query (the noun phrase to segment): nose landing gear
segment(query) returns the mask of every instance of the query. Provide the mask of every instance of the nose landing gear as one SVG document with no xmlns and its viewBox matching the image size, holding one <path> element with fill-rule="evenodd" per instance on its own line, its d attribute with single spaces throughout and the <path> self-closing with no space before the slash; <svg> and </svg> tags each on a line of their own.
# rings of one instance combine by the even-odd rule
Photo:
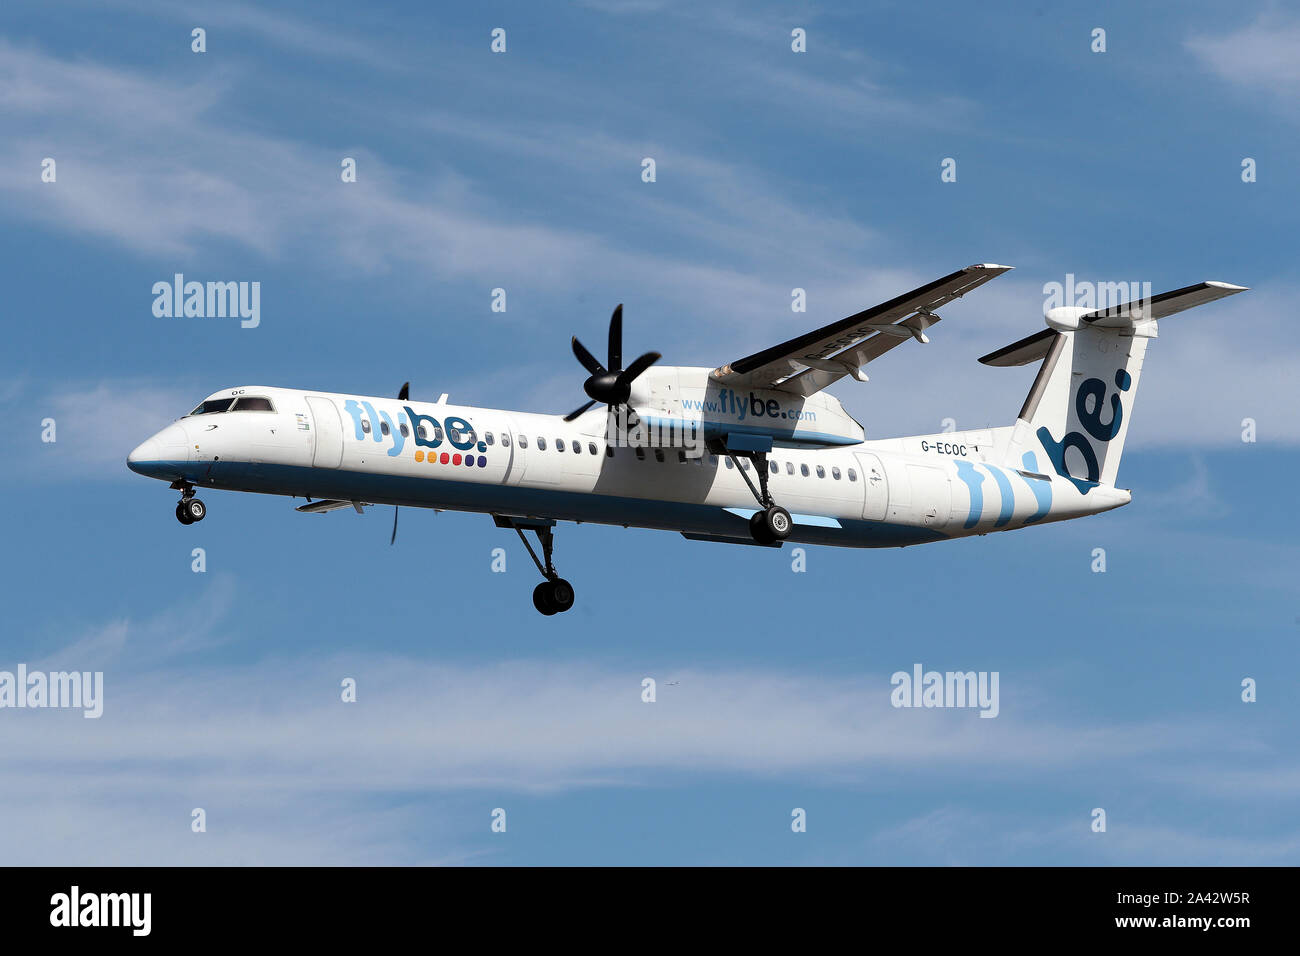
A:
<svg viewBox="0 0 1300 956">
<path fill-rule="evenodd" d="M 192 485 L 187 484 L 173 485 L 182 491 L 182 498 L 177 504 L 175 513 L 178 521 L 186 526 L 202 520 L 206 515 L 206 506 L 202 501 L 194 496 L 194 489 Z"/>
</svg>

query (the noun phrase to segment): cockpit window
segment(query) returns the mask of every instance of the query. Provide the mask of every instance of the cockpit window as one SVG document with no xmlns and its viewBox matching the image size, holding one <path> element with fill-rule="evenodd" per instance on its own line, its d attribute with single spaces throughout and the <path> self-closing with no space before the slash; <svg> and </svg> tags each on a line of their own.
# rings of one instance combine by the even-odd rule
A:
<svg viewBox="0 0 1300 956">
<path fill-rule="evenodd" d="M 264 397 L 240 397 L 236 401 L 232 411 L 262 411 L 273 412 L 274 409 L 270 400 Z"/>
<path fill-rule="evenodd" d="M 210 399 L 203 402 L 192 411 L 189 415 L 198 415 L 218 413 L 227 411 L 232 403 L 233 398 L 225 397 L 227 398 Z"/>
</svg>

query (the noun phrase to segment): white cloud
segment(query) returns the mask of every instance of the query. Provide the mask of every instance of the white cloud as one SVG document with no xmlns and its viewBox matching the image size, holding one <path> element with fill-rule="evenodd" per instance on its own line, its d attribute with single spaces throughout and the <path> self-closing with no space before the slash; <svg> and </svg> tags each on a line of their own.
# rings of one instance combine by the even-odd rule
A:
<svg viewBox="0 0 1300 956">
<path fill-rule="evenodd" d="M 12 438 L 7 473 L 9 478 L 83 482 L 89 480 L 133 477 L 126 466 L 126 456 L 138 444 L 191 409 L 203 395 L 174 385 L 157 384 L 136 380 L 105 380 L 90 382 L 58 382 L 38 389 L 29 383 L 0 396 L 0 410 L 8 421 L 26 423 L 26 427 Z M 56 442 L 43 443 L 41 421 L 47 417 L 55 420 Z"/>
<path fill-rule="evenodd" d="M 1300 91 L 1300 20 L 1266 12 L 1251 24 L 1233 32 L 1199 35 L 1188 39 L 1185 45 L 1213 73 L 1235 85 L 1264 91 L 1270 99 L 1285 103 L 1288 115 L 1294 115 L 1294 95 Z"/>
<path fill-rule="evenodd" d="M 13 216 L 109 238 L 160 262 L 161 278 L 216 241 L 236 241 L 271 261 L 303 255 L 353 273 L 403 271 L 423 281 L 493 288 L 507 275 L 511 288 L 556 299 L 615 286 L 628 306 L 629 337 L 659 351 L 673 364 L 719 365 L 922 284 L 968 261 L 928 269 L 890 265 L 885 237 L 771 181 L 735 158 L 723 161 L 658 144 L 633 142 L 565 123 L 527 123 L 504 129 L 482 118 L 435 111 L 422 119 L 428 130 L 531 162 L 570 166 L 586 178 L 636 176 L 640 156 L 652 149 L 662 160 L 660 183 L 631 190 L 616 230 L 606 235 L 586 217 L 582 229 L 537 224 L 462 176 L 444 169 L 413 176 L 360 149 L 311 147 L 212 117 L 228 92 L 222 83 L 196 88 L 115 68 L 73 62 L 0 43 L 0 113 L 12 128 L 0 160 L 33 173 L 0 182 Z M 1264 291 L 1254 291 L 1170 320 L 1150 352 L 1129 447 L 1238 444 L 1242 417 L 1256 417 L 1263 442 L 1300 442 L 1300 420 L 1280 411 L 1300 404 L 1296 343 L 1286 330 L 1287 299 Z M 1033 375 L 977 366 L 976 357 L 1040 327 L 1041 282 L 1018 276 L 999 280 L 949 308 L 931 346 L 899 348 L 870 371 L 872 383 L 835 388 L 874 437 L 934 431 L 947 416 L 972 426 L 1010 424 Z M 49 129 L 58 131 L 59 183 L 45 186 L 36 175 Z M 557 413 L 571 408 L 580 378 L 575 367 L 571 389 L 558 380 L 538 392 Z M 598 339 L 610 301 L 561 331 Z M 337 178 L 340 155 L 359 158 L 360 182 L 345 187 Z M 809 291 L 809 313 L 790 313 L 790 289 L 797 285 Z M 999 258 L 995 250 L 979 250 L 969 260 Z M 141 149 L 140 143 L 167 143 L 166 149 Z M 608 194 L 594 188 L 586 201 Z"/>
<path fill-rule="evenodd" d="M 546 794 L 593 788 L 689 785 L 701 775 L 738 781 L 783 780 L 905 793 L 950 792 L 951 780 L 969 788 L 1031 786 L 1079 774 L 1166 786 L 1170 774 L 1198 773 L 1207 761 L 1249 760 L 1253 771 L 1264 773 L 1281 757 L 1218 726 L 1185 720 L 1059 723 L 1049 711 L 1053 697 L 1034 685 L 1021 694 L 1004 674 L 1000 717 L 981 720 L 974 710 L 904 710 L 891 707 L 886 673 L 792 674 L 762 668 L 670 668 L 641 668 L 579 660 L 515 660 L 478 664 L 365 652 L 272 654 L 240 665 L 185 666 L 187 652 L 209 647 L 236 601 L 229 581 L 215 582 L 201 598 L 139 620 L 114 620 L 40 660 L 27 660 L 36 669 L 91 669 L 104 671 L 103 715 L 88 721 L 78 711 L 6 710 L 0 716 L 0 749 L 6 754 L 7 784 L 0 796 L 0 855 L 14 863 L 229 863 L 422 862 L 471 860 L 487 809 L 519 793 Z M 208 810 L 210 834 L 189 833 L 191 808 Z M 641 702 L 641 679 L 659 676 L 658 702 Z M 357 680 L 357 703 L 342 703 L 339 684 L 347 676 Z M 1226 798 L 1238 803 L 1252 795 L 1235 791 Z"/>
</svg>

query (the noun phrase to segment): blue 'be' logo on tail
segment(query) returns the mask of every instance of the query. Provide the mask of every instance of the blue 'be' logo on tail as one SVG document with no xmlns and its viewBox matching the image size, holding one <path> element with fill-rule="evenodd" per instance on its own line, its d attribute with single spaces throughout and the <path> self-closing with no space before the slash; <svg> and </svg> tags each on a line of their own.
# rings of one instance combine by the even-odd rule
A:
<svg viewBox="0 0 1300 956">
<path fill-rule="evenodd" d="M 1036 433 L 1058 475 L 1072 482 L 1081 493 L 1085 494 L 1099 483 L 1100 469 L 1097 453 L 1088 436 L 1104 445 L 1118 435 L 1123 421 L 1123 410 L 1119 393 L 1110 395 L 1111 420 L 1107 423 L 1101 420 L 1107 386 L 1101 379 L 1089 378 L 1082 382 L 1076 394 L 1075 409 L 1077 417 L 1087 434 L 1076 431 L 1069 432 L 1057 443 L 1046 426 L 1040 427 Z M 1065 454 L 1068 448 L 1075 448 L 1082 456 L 1087 472 L 1087 478 L 1079 478 L 1070 474 L 1065 461 Z M 1128 391 L 1133 380 L 1125 368 L 1116 370 L 1114 381 L 1120 392 Z M 1092 409 L 1088 408 L 1088 399 L 1092 399 Z"/>
</svg>

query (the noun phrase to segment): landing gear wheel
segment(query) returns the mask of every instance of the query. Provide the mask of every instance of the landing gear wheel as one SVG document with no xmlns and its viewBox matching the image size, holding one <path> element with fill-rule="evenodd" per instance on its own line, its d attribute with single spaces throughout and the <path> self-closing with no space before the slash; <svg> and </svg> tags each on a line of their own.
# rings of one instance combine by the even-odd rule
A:
<svg viewBox="0 0 1300 956">
<path fill-rule="evenodd" d="M 175 512 L 177 520 L 184 525 L 188 525 L 193 523 L 193 519 L 189 515 L 186 506 L 186 502 L 182 501 L 177 504 Z"/>
<path fill-rule="evenodd" d="M 751 516 L 749 522 L 750 532 L 755 541 L 765 545 L 774 543 L 775 538 L 768 529 L 765 518 L 765 513 L 760 511 Z"/>
<path fill-rule="evenodd" d="M 569 610 L 574 604 L 575 595 L 572 586 L 564 579 L 557 578 L 539 583 L 533 593 L 533 603 L 537 610 L 543 614 L 549 616 Z"/>
<path fill-rule="evenodd" d="M 538 584 L 534 590 L 533 595 L 533 602 L 536 609 L 544 615 L 549 616 L 553 615 L 557 613 L 557 609 L 551 606 L 549 599 L 550 582 L 545 581 Z"/>
<path fill-rule="evenodd" d="M 779 505 L 772 505 L 763 513 L 763 522 L 766 530 L 775 540 L 784 540 L 790 533 L 792 526 L 792 520 L 788 511 Z"/>
<path fill-rule="evenodd" d="M 566 579 L 557 578 L 549 582 L 549 602 L 557 613 L 565 612 L 573 606 L 575 598 L 574 589 Z"/>
<path fill-rule="evenodd" d="M 183 499 L 179 507 L 184 511 L 190 523 L 201 521 L 206 515 L 206 508 L 204 504 L 200 499 L 194 498 Z"/>
</svg>

